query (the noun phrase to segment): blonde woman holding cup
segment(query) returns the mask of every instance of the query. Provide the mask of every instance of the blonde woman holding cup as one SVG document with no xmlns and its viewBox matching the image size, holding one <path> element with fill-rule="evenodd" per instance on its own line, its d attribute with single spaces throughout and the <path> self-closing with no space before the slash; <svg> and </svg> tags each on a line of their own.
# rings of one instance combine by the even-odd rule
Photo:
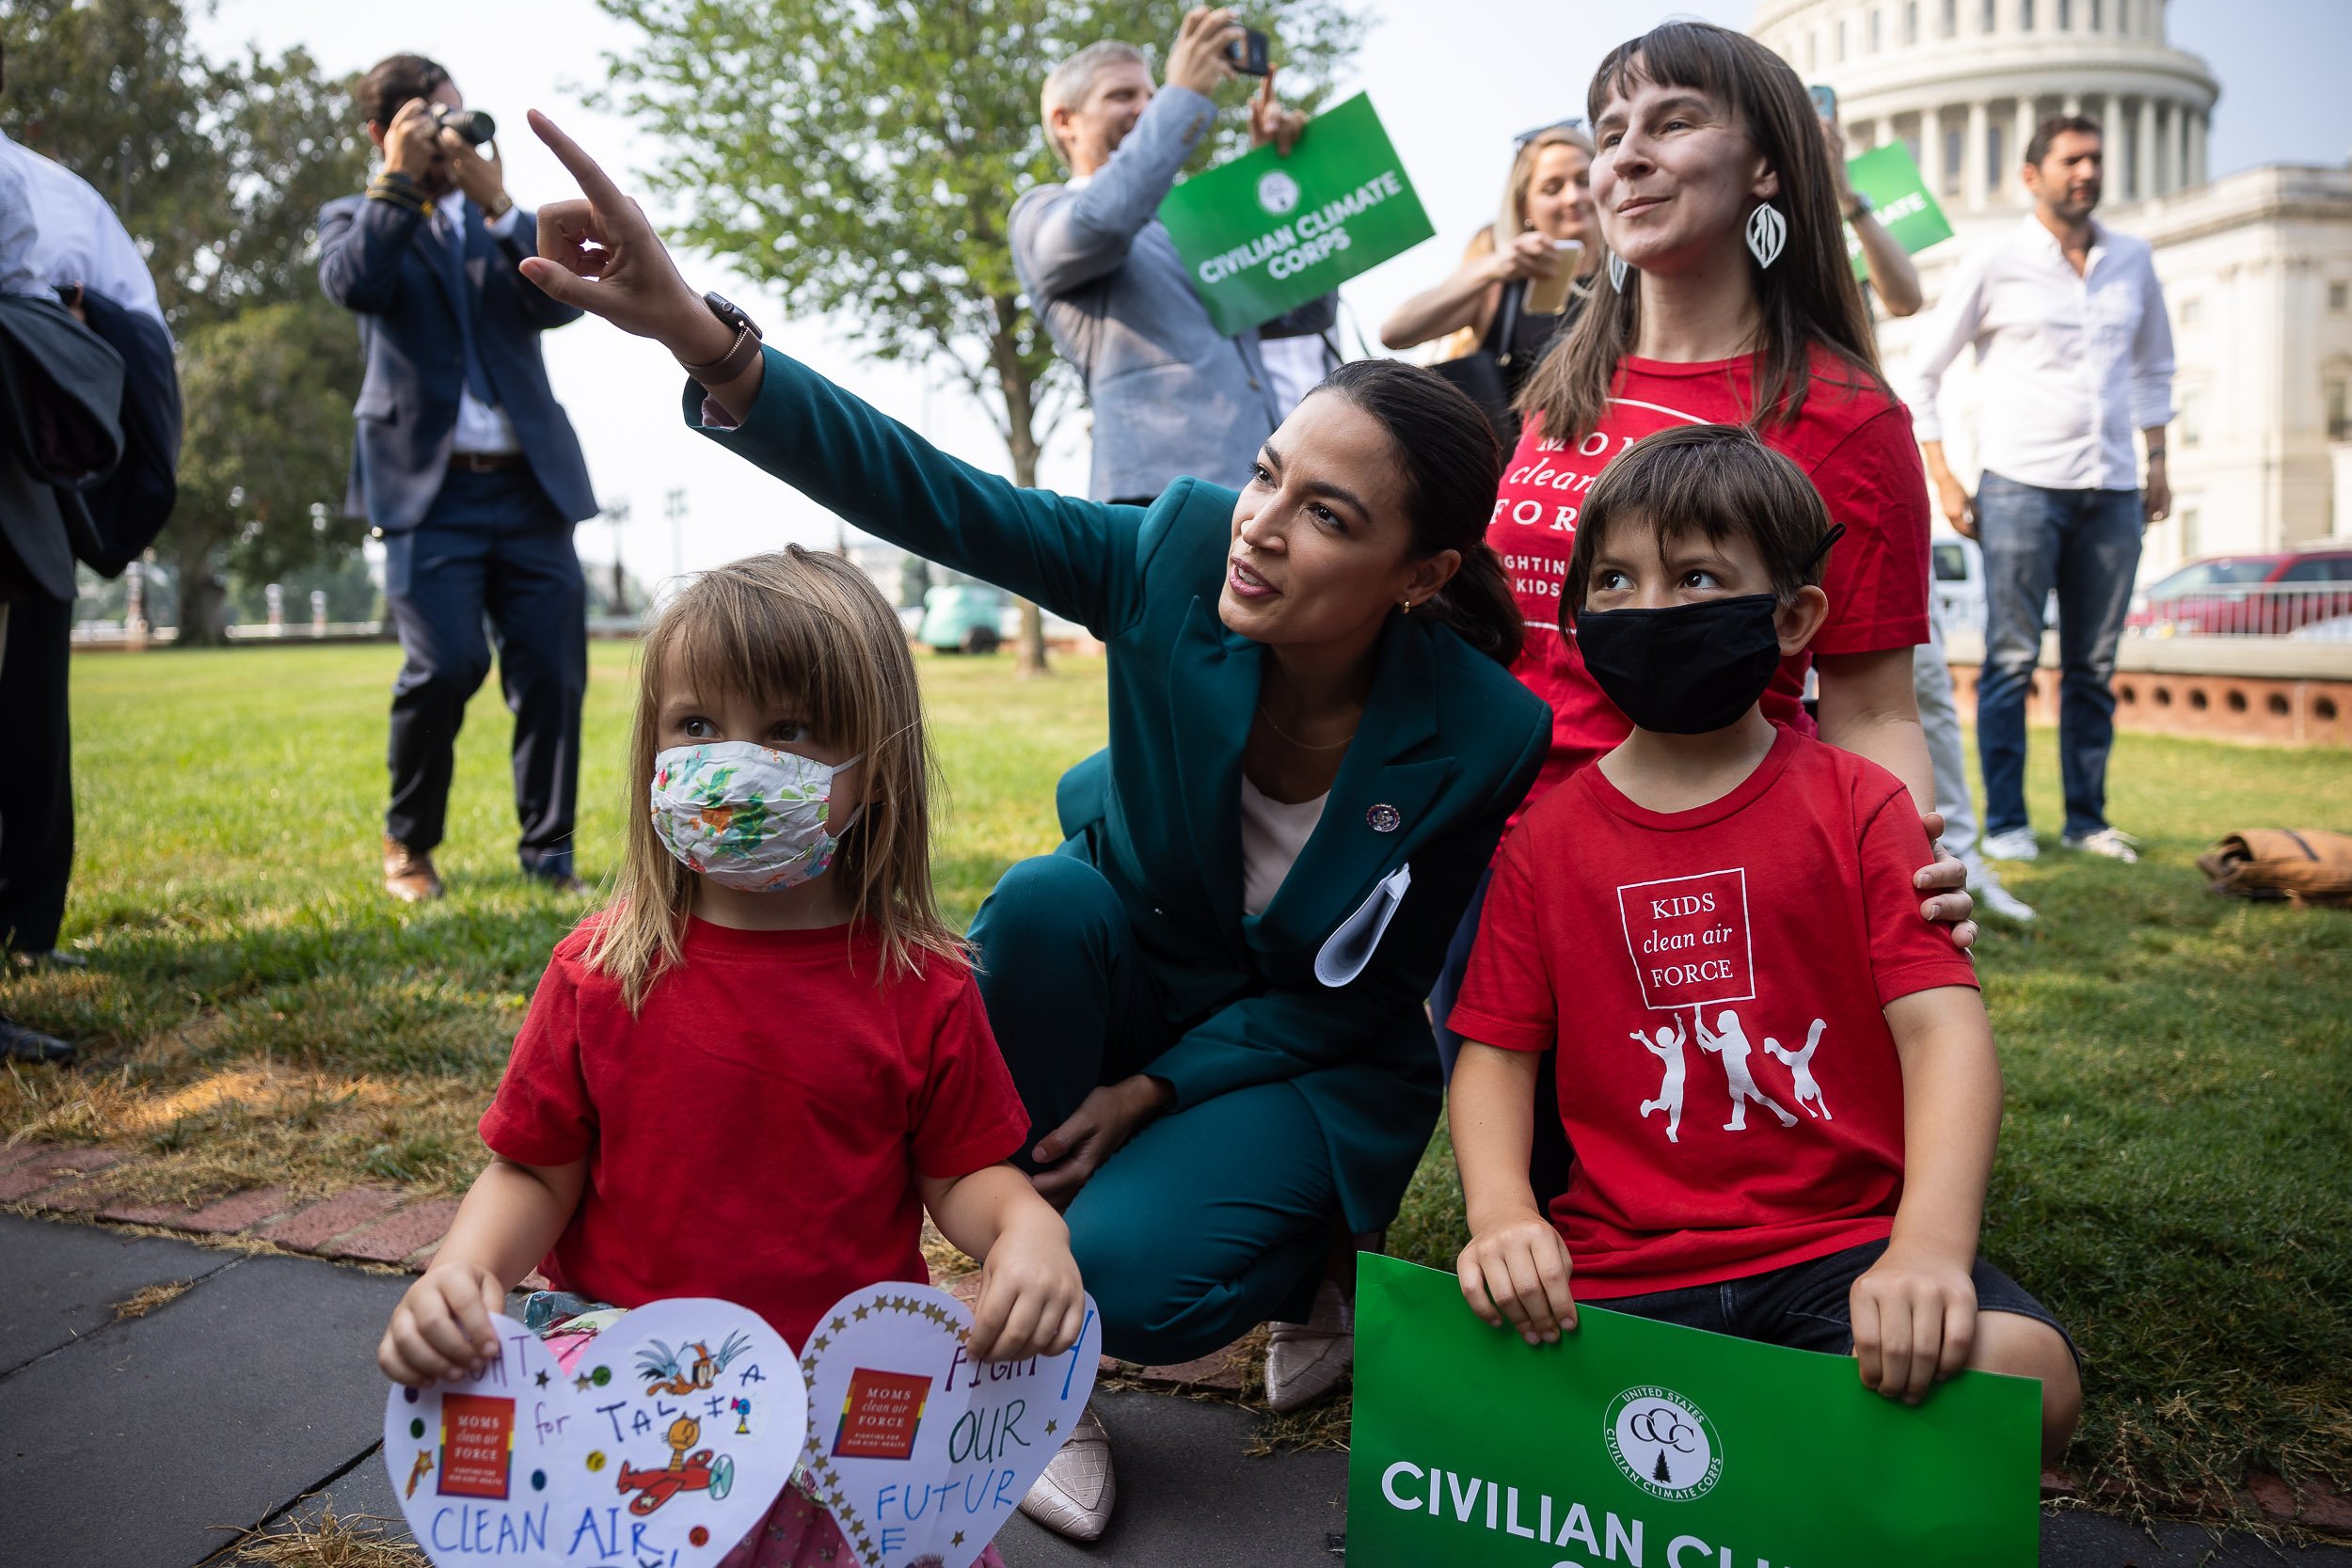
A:
<svg viewBox="0 0 2352 1568">
<path fill-rule="evenodd" d="M 1579 312 L 1598 254 L 1588 178 L 1594 143 L 1579 122 L 1565 121 L 1520 136 L 1496 223 L 1477 234 L 1453 276 L 1402 304 L 1382 325 L 1381 340 L 1390 350 L 1405 350 L 1454 333 L 1460 338 L 1440 359 L 1453 359 L 1481 351 L 1495 356 L 1506 397 L 1515 397 L 1523 379 Z"/>
</svg>

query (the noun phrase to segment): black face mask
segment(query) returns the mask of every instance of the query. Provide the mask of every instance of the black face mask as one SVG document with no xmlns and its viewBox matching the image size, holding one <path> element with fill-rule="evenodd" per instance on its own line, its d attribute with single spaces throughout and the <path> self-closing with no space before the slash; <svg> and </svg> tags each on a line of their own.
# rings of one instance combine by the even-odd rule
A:
<svg viewBox="0 0 2352 1568">
<path fill-rule="evenodd" d="M 1575 620 L 1576 634 L 1585 666 L 1607 697 L 1638 727 L 1659 733 L 1691 736 L 1727 728 L 1762 696 L 1781 660 L 1776 626 L 1779 598 L 1767 593 L 1663 608 L 1586 611 Z"/>
<path fill-rule="evenodd" d="M 1781 659 L 1776 625 L 1779 598 L 1767 593 L 1663 608 L 1583 612 L 1572 623 L 1584 663 L 1606 696 L 1638 727 L 1659 733 L 1691 735 L 1726 729 L 1762 697 Z M 1834 523 L 1798 571 L 1807 577 L 1847 531 Z"/>
</svg>

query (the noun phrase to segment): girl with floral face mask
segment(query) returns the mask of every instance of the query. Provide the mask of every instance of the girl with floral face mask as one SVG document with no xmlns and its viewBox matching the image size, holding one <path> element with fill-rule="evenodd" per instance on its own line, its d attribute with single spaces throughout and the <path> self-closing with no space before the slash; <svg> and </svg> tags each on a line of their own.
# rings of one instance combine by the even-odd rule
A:
<svg viewBox="0 0 2352 1568">
<path fill-rule="evenodd" d="M 378 1351 L 386 1374 L 412 1386 L 475 1370 L 499 1354 L 489 1316 L 535 1265 L 556 1287 L 529 1303 L 525 1319 L 571 1354 L 607 1320 L 582 1312 L 686 1295 L 723 1298 L 758 1310 L 790 1344 L 803 1345 L 823 1311 L 851 1288 L 886 1280 L 928 1281 L 918 1239 L 924 1212 L 984 1267 L 970 1350 L 986 1361 L 1064 1353 L 1081 1333 L 1085 1299 L 1063 1220 L 1006 1159 L 1023 1147 L 1030 1119 L 997 1051 L 961 942 L 939 915 L 929 879 L 930 756 L 913 663 L 895 613 L 858 571 L 839 559 L 793 547 L 704 573 L 672 598 L 644 640 L 630 755 L 630 820 L 615 897 L 557 946 L 481 1132 L 492 1153 L 426 1274 L 403 1297 Z M 794 1487 L 721 1568 L 849 1561 L 852 1554 L 829 1515 Z"/>
</svg>

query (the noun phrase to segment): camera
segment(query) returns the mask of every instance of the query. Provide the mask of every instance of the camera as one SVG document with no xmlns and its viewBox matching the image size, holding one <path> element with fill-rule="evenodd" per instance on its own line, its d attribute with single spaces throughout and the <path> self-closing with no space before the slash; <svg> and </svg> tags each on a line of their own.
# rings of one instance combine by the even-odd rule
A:
<svg viewBox="0 0 2352 1568">
<path fill-rule="evenodd" d="M 431 104 L 432 117 L 437 128 L 452 131 L 471 146 L 478 147 L 492 140 L 496 135 L 496 122 L 492 116 L 483 111 L 456 108 L 441 103 Z"/>
<path fill-rule="evenodd" d="M 1242 38 L 1228 46 L 1226 54 L 1236 71 L 1243 74 L 1263 77 L 1269 73 L 1270 40 L 1267 33 L 1259 29 L 1244 27 Z"/>
</svg>

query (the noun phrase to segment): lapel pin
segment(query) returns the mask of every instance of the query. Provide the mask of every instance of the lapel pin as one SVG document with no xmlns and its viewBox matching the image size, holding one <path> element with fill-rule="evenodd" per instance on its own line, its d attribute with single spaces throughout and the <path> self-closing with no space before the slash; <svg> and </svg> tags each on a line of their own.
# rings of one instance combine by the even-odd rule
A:
<svg viewBox="0 0 2352 1568">
<path fill-rule="evenodd" d="M 1366 821 L 1373 830 L 1381 833 L 1392 833 L 1398 830 L 1402 821 L 1401 814 L 1392 804 L 1377 803 L 1369 808 L 1366 814 Z"/>
</svg>

